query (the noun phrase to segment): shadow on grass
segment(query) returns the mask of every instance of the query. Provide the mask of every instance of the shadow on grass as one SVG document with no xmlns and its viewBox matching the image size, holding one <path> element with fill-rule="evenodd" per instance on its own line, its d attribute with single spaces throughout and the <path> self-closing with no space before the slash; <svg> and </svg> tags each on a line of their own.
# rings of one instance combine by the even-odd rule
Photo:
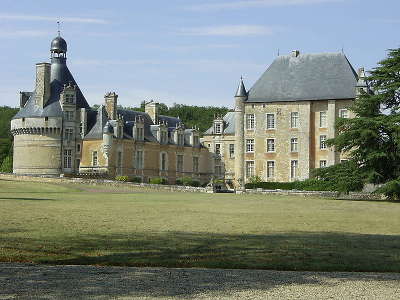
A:
<svg viewBox="0 0 400 300">
<path fill-rule="evenodd" d="M 382 235 L 316 232 L 275 233 L 262 235 L 248 234 L 229 235 L 205 233 L 171 232 L 155 232 L 141 233 L 133 232 L 123 234 L 119 233 L 103 235 L 95 234 L 61 238 L 41 239 L 8 236 L 0 236 L 0 244 L 5 246 L 14 247 L 19 254 L 26 253 L 34 262 L 56 264 L 84 264 L 126 266 L 223 268 L 328 271 L 359 271 L 400 272 L 400 235 Z"/>
<path fill-rule="evenodd" d="M 100 265 L 152 267 L 186 267 L 240 269 L 304 270 L 313 271 L 377 271 L 400 272 L 400 237 L 396 235 L 368 235 L 343 233 L 307 232 L 254 235 L 249 234 L 229 235 L 202 233 L 166 232 L 134 233 L 122 234 L 94 235 L 83 235 L 70 238 L 41 240 L 0 235 L 0 243 L 6 251 L 12 249 L 18 254 L 13 261 L 31 261 L 39 263 L 67 265 Z M 154 297 L 167 296 L 183 296 L 187 297 L 210 291 L 229 294 L 229 291 L 264 290 L 291 284 L 320 284 L 330 278 L 350 280 L 346 274 L 328 273 L 317 277 L 308 272 L 292 273 L 284 273 L 274 272 L 267 276 L 262 271 L 231 270 L 227 272 L 220 270 L 186 270 L 113 268 L 109 269 L 90 267 L 53 267 L 20 265 L 17 272 L 23 282 L 22 286 L 16 287 L 20 292 L 32 285 L 37 291 L 43 285 L 55 295 L 59 297 L 75 297 L 70 287 L 88 297 L 112 295 L 113 297 L 130 295 Z M 387 280 L 393 276 L 399 281 L 399 276 L 389 274 L 380 276 L 371 274 L 353 274 L 357 280 Z M 1 275 L 13 277 L 4 273 L 7 268 L 2 267 Z"/>
<path fill-rule="evenodd" d="M 0 197 L 0 200 L 22 200 L 39 201 L 55 201 L 55 199 L 43 198 L 33 198 L 17 197 L 19 198 L 13 197 Z"/>
</svg>

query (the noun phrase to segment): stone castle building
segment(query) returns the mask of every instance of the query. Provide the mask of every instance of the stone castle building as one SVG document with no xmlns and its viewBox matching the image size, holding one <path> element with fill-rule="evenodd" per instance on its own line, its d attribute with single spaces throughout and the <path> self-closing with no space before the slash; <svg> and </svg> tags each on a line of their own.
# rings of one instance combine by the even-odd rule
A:
<svg viewBox="0 0 400 300">
<path fill-rule="evenodd" d="M 145 182 L 154 177 L 161 177 L 167 179 L 169 183 L 175 183 L 176 179 L 182 177 L 191 177 L 198 180 L 202 183 L 209 182 L 213 174 L 210 152 L 200 144 L 200 133 L 195 129 L 187 129 L 180 119 L 159 114 L 157 103 L 151 102 L 146 104 L 145 112 L 119 109 L 117 101 L 118 95 L 110 92 L 105 95 L 105 103 L 96 110 L 91 109 L 66 64 L 67 56 L 67 42 L 59 35 L 51 43 L 51 63 L 40 63 L 36 65 L 36 84 L 34 92 L 20 92 L 20 110 L 11 120 L 11 132 L 14 137 L 14 155 L 13 172 L 19 174 L 32 174 L 53 175 L 83 173 L 107 174 L 109 176 L 126 175 L 139 177 Z"/>
<path fill-rule="evenodd" d="M 291 55 L 281 56 L 274 61 L 248 92 L 241 80 L 235 96 L 235 109 L 224 116 L 218 116 L 214 121 L 213 126 L 206 131 L 202 142 L 214 155 L 215 173 L 233 186 L 241 186 L 253 176 L 258 176 L 264 181 L 284 182 L 308 179 L 312 169 L 334 165 L 346 159 L 346 155 L 338 152 L 333 148 L 327 146 L 326 141 L 336 136 L 335 121 L 337 117 L 348 118 L 354 117 L 352 112 L 348 109 L 361 89 L 368 90 L 362 67 L 357 74 L 345 55 L 341 53 L 303 54 L 298 51 L 293 51 Z"/>
</svg>

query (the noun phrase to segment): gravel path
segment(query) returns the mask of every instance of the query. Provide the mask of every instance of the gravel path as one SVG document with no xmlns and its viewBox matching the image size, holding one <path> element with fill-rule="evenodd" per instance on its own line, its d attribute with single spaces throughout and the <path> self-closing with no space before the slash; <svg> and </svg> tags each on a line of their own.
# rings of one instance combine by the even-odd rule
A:
<svg viewBox="0 0 400 300">
<path fill-rule="evenodd" d="M 400 299 L 400 274 L 386 273 L 337 273 L 293 272 L 254 270 L 182 269 L 152 268 L 136 268 L 81 266 L 54 266 L 8 263 L 0 263 L 0 299 L 177 299 L 352 299 Z"/>
</svg>

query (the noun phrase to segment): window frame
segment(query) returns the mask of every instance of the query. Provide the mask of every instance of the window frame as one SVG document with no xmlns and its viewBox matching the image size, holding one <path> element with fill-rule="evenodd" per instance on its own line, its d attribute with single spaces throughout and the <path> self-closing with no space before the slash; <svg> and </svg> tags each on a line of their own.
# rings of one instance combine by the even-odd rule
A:
<svg viewBox="0 0 400 300">
<path fill-rule="evenodd" d="M 276 113 L 266 113 L 266 118 L 265 122 L 266 130 L 275 130 L 277 127 Z M 268 120 L 268 116 L 272 116 L 273 118 L 273 125 L 274 125 L 273 127 L 269 127 Z"/>
<path fill-rule="evenodd" d="M 246 148 L 246 153 L 254 153 L 255 151 L 255 139 L 246 139 L 246 146 L 245 144 Z M 250 150 L 249 151 L 249 147 L 250 145 L 252 149 Z M 249 141 L 252 141 L 252 143 L 249 143 Z"/>
<path fill-rule="evenodd" d="M 328 148 L 326 143 L 327 139 L 327 135 L 320 135 L 319 138 L 319 149 L 322 150 L 327 150 L 327 148 Z"/>
<path fill-rule="evenodd" d="M 276 164 L 275 160 L 267 160 L 266 163 L 266 180 L 275 178 L 275 168 Z M 272 174 L 271 176 L 270 171 L 269 164 L 272 163 Z"/>
<path fill-rule="evenodd" d="M 299 144 L 298 137 L 291 137 L 290 142 L 290 152 L 294 153 L 298 153 L 299 151 Z M 295 143 L 292 141 L 296 140 L 296 142 Z M 295 150 L 293 146 L 295 145 Z"/>
<path fill-rule="evenodd" d="M 319 114 L 319 128 L 327 128 L 327 122 L 328 124 L 327 120 L 328 116 L 327 118 L 327 112 L 326 110 L 324 111 L 320 111 Z M 323 125 L 322 120 L 324 120 L 324 124 Z M 324 115 L 324 118 L 322 118 L 322 115 Z"/>
<path fill-rule="evenodd" d="M 297 111 L 293 112 L 291 112 L 290 115 L 290 127 L 293 128 L 299 128 L 299 112 Z M 294 117 L 294 115 L 295 114 L 298 116 Z M 295 123 L 294 121 L 295 119 Z"/>
<path fill-rule="evenodd" d="M 256 124 L 256 118 L 254 113 L 250 113 L 252 114 L 246 114 L 246 130 L 255 130 Z M 252 126 L 249 126 L 250 125 Z"/>
<path fill-rule="evenodd" d="M 269 153 L 275 153 L 276 151 L 276 138 L 267 138 L 266 141 L 266 152 Z M 271 151 L 269 148 L 269 141 L 272 141 L 272 145 L 273 149 Z"/>
</svg>

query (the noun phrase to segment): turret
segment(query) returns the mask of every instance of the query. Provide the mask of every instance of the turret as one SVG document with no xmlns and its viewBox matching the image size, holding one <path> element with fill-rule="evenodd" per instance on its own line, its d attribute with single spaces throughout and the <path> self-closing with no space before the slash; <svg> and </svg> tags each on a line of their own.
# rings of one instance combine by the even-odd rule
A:
<svg viewBox="0 0 400 300">
<path fill-rule="evenodd" d="M 111 124 L 107 121 L 103 129 L 103 150 L 104 154 L 108 157 L 110 149 L 111 149 L 113 141 L 113 138 L 114 130 Z"/>
<path fill-rule="evenodd" d="M 235 144 L 235 184 L 237 189 L 243 188 L 244 182 L 244 106 L 245 108 L 244 102 L 248 99 L 248 94 L 245 87 L 243 82 L 243 78 L 241 78 L 239 84 L 237 91 L 235 95 Z"/>
</svg>

